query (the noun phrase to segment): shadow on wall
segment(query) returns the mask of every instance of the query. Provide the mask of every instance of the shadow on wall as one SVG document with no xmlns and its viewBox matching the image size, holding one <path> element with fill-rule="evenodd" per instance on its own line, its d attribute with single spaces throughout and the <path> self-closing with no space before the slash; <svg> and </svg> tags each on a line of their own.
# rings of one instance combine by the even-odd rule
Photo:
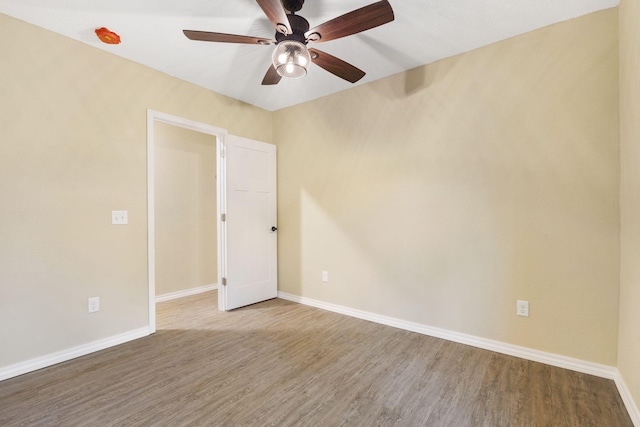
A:
<svg viewBox="0 0 640 427">
<path fill-rule="evenodd" d="M 430 76 L 431 80 L 436 76 L 433 75 L 427 76 L 427 67 L 415 65 L 417 67 L 402 73 L 404 76 L 404 88 L 397 86 L 393 86 L 394 98 L 401 98 L 415 94 L 429 87 L 432 82 L 427 80 Z M 373 38 L 365 34 L 359 34 L 356 36 L 373 50 L 381 59 L 392 63 L 409 64 L 416 63 L 415 59 L 404 54 L 388 44 Z"/>
</svg>

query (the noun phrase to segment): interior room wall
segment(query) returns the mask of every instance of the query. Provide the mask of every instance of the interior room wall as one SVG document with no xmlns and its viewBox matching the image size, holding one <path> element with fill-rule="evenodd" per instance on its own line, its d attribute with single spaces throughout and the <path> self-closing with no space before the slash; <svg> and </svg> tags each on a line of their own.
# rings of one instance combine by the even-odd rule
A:
<svg viewBox="0 0 640 427">
<path fill-rule="evenodd" d="M 621 191 L 621 264 L 620 321 L 618 367 L 627 386 L 637 406 L 640 407 L 640 314 L 640 122 L 640 29 L 637 24 L 640 20 L 640 3 L 632 0 L 622 0 L 619 7 L 620 51 L 620 127 Z"/>
<path fill-rule="evenodd" d="M 163 123 L 154 123 L 154 132 L 155 207 L 154 211 L 155 229 L 155 256 L 156 272 L 155 276 L 156 296 L 217 284 L 217 227 L 216 214 L 217 210 L 216 187 L 216 137 L 211 135 Z"/>
<path fill-rule="evenodd" d="M 233 134 L 270 142 L 272 137 L 272 113 L 209 91 L 92 47 L 0 14 L 0 193 L 3 199 L 0 220 L 0 368 L 148 326 L 147 265 L 146 122 L 147 108 L 224 128 Z M 128 210 L 129 226 L 111 226 L 111 210 Z M 87 298 L 96 296 L 102 300 L 99 313 L 87 314 Z"/>
<path fill-rule="evenodd" d="M 571 20 L 359 87 L 274 113 L 274 140 L 278 143 L 279 247 L 279 288 L 283 292 L 440 328 L 612 366 L 616 364 L 619 287 L 619 168 L 617 10 L 611 9 Z M 530 317 L 516 317 L 516 299 L 530 301 Z M 329 281 L 323 284 L 320 271 L 329 271 Z"/>
<path fill-rule="evenodd" d="M 632 262 L 638 249 L 637 148 L 637 89 L 637 4 L 623 0 L 620 9 L 621 100 L 618 96 L 617 15 L 615 9 L 589 15 L 273 114 L 203 89 L 75 41 L 0 14 L 0 193 L 3 197 L 0 225 L 0 368 L 147 325 L 146 224 L 146 108 L 229 129 L 232 134 L 279 144 L 279 249 L 280 291 L 609 365 L 618 365 L 637 401 L 640 391 L 640 379 L 633 363 L 638 357 L 638 270 Z M 129 210 L 129 226 L 111 226 L 110 210 Z M 531 317 L 522 319 L 514 315 L 516 298 L 531 301 Z M 101 296 L 101 312 L 87 315 L 87 297 Z M 620 244 L 622 248 L 621 302 L 618 295 Z M 320 270 L 329 270 L 329 283 L 321 283 Z M 620 343 L 617 347 L 618 306 L 620 310 Z"/>
</svg>

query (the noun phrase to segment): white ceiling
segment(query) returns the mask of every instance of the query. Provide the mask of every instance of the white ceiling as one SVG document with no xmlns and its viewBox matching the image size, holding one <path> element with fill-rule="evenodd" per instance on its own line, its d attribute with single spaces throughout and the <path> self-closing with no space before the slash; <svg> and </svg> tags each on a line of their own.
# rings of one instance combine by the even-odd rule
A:
<svg viewBox="0 0 640 427">
<path fill-rule="evenodd" d="M 255 0 L 113 0 L 105 1 L 75 0 L 0 0 L 0 12 L 28 22 L 134 61 L 211 90 L 269 110 L 276 110 L 350 88 L 354 86 L 314 65 L 307 76 L 298 80 L 284 79 L 276 86 L 262 86 L 261 81 L 270 64 L 272 46 L 202 42 L 189 40 L 182 33 L 183 29 L 208 31 L 273 38 L 276 31 Z M 319 49 L 349 62 L 368 73 L 358 84 L 363 84 L 558 22 L 619 5 L 617 0 L 389 0 L 395 12 L 395 21 L 359 34 L 315 45 Z M 299 14 L 305 17 L 312 27 L 355 9 L 368 5 L 375 0 L 307 0 Z M 104 26 L 119 34 L 123 42 L 118 45 L 105 45 L 97 39 L 94 30 Z"/>
</svg>

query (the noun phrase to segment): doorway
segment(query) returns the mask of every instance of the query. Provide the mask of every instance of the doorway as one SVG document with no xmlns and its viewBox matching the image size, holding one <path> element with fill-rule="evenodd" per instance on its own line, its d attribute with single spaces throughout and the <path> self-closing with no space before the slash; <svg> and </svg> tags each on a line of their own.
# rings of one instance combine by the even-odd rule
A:
<svg viewBox="0 0 640 427">
<path fill-rule="evenodd" d="M 155 215 L 156 303 L 199 293 L 217 288 L 216 175 L 216 140 L 215 136 L 163 123 L 155 123 L 154 130 L 155 172 Z"/>
<path fill-rule="evenodd" d="M 149 332 L 156 333 L 156 298 L 158 293 L 168 296 L 185 295 L 211 289 L 221 282 L 221 264 L 220 211 L 221 201 L 220 180 L 214 176 L 220 173 L 220 150 L 227 130 L 155 111 L 148 110 L 147 118 L 148 246 Z M 172 196 L 161 195 L 156 191 L 172 185 L 178 187 Z M 184 145 L 175 140 L 176 135 L 193 135 L 193 140 Z M 171 239 L 178 246 L 182 244 L 189 246 L 188 250 L 176 251 L 171 249 Z M 159 167 L 164 167 L 168 176 L 159 178 L 156 174 Z M 209 254 L 215 256 L 215 262 L 202 261 Z M 215 283 L 202 284 L 203 278 L 209 281 L 215 276 Z M 159 263 L 164 277 L 157 277 Z M 203 196 L 207 193 L 216 198 L 212 201 Z M 162 179 L 172 180 L 172 176 L 181 182 L 167 182 Z M 213 162 L 212 166 L 203 165 L 202 161 Z M 156 234 L 159 226 L 166 234 Z M 175 283 L 178 277 L 184 278 L 181 283 Z M 213 171 L 213 182 L 206 183 L 211 180 L 211 171 Z M 200 286 L 193 287 L 193 283 L 200 283 Z M 193 184 L 197 188 L 190 188 L 189 183 Z"/>
</svg>

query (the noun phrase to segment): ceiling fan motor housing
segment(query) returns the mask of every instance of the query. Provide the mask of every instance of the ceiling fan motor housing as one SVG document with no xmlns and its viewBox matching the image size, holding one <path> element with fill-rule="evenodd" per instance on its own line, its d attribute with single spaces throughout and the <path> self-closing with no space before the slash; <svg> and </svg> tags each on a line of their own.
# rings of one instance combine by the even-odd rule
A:
<svg viewBox="0 0 640 427">
<path fill-rule="evenodd" d="M 293 13 L 299 11 L 302 7 L 304 3 L 304 0 L 282 0 L 283 8 Z"/>
<path fill-rule="evenodd" d="M 278 43 L 285 41 L 297 41 L 306 44 L 307 42 L 305 34 L 310 28 L 309 22 L 303 17 L 298 15 L 289 14 L 287 15 L 292 30 L 292 34 L 286 35 L 276 31 L 275 38 Z"/>
</svg>

